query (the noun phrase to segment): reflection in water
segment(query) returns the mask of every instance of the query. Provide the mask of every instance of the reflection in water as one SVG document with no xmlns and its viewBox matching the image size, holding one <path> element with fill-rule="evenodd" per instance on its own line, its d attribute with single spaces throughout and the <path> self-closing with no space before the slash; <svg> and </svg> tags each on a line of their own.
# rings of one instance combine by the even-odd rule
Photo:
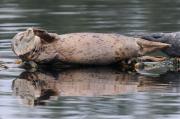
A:
<svg viewBox="0 0 180 119">
<path fill-rule="evenodd" d="M 12 85 L 13 93 L 21 98 L 23 103 L 27 105 L 34 105 L 45 104 L 44 101 L 60 96 L 87 96 L 94 97 L 108 95 L 117 95 L 121 94 L 134 93 L 140 91 L 162 91 L 168 89 L 169 85 L 167 80 L 163 80 L 156 78 L 141 76 L 135 74 L 131 74 L 120 72 L 114 69 L 98 68 L 94 69 L 94 68 L 84 68 L 80 69 L 69 69 L 56 73 L 51 74 L 50 72 L 23 72 L 18 78 L 14 80 Z"/>
</svg>

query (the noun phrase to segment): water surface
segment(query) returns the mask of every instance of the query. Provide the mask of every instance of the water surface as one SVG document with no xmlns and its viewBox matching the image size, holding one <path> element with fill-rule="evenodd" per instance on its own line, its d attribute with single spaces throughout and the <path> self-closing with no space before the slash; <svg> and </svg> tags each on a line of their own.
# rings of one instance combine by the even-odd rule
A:
<svg viewBox="0 0 180 119">
<path fill-rule="evenodd" d="M 144 1 L 136 0 L 52 0 L 0 0 L 0 61 L 4 62 L 12 68 L 0 71 L 0 118 L 5 119 L 25 119 L 32 118 L 36 119 L 45 118 L 49 119 L 51 118 L 80 119 L 78 118 L 88 119 L 95 118 L 99 119 L 103 118 L 112 119 L 120 118 L 127 119 L 150 119 L 154 118 L 161 119 L 176 119 L 180 118 L 180 74 L 176 72 L 172 72 L 165 74 L 160 77 L 150 77 L 138 75 L 139 74 L 121 72 L 115 69 L 107 68 L 93 68 L 73 69 L 63 70 L 56 72 L 46 72 L 42 71 L 36 72 L 28 72 L 23 69 L 14 67 L 14 63 L 17 58 L 11 50 L 11 38 L 17 33 L 24 30 L 29 27 L 35 27 L 47 29 L 51 32 L 56 32 L 60 34 L 72 32 L 97 32 L 120 33 L 124 34 L 136 32 L 169 32 L 178 31 L 180 27 L 180 21 L 179 8 L 180 2 L 173 0 L 162 0 L 156 1 L 148 0 Z"/>
</svg>

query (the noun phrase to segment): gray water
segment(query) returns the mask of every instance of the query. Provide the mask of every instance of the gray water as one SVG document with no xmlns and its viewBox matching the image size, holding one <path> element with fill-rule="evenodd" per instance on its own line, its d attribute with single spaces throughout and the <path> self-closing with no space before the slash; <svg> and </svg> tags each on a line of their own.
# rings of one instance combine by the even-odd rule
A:
<svg viewBox="0 0 180 119">
<path fill-rule="evenodd" d="M 180 2 L 177 0 L 124 0 L 0 0 L 0 60 L 12 68 L 0 71 L 0 119 L 25 119 L 29 118 L 40 119 L 45 118 L 80 119 L 103 119 L 101 118 L 111 119 L 180 119 L 180 74 L 177 72 L 173 72 L 165 74 L 160 77 L 149 77 L 140 75 L 133 73 L 127 73 L 109 68 L 93 68 L 73 69 L 63 70 L 56 72 L 27 72 L 23 69 L 14 67 L 14 63 L 17 58 L 11 50 L 11 46 L 10 42 L 13 36 L 17 33 L 24 30 L 29 27 L 35 27 L 47 29 L 50 32 L 55 32 L 60 34 L 72 32 L 97 32 L 120 33 L 124 34 L 136 32 L 169 32 L 178 31 L 180 27 Z"/>
</svg>

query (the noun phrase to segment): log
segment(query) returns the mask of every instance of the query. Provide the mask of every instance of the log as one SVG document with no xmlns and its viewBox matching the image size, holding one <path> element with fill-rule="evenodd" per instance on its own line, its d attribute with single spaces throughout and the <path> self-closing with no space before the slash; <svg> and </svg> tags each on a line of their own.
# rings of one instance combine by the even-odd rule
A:
<svg viewBox="0 0 180 119">
<path fill-rule="evenodd" d="M 170 47 L 170 45 L 165 43 L 155 42 L 149 41 L 139 38 L 129 37 L 117 34 L 93 33 L 71 33 L 67 34 L 59 35 L 55 33 L 48 33 L 47 31 L 33 28 L 28 28 L 26 31 L 18 33 L 12 40 L 12 48 L 15 54 L 25 61 L 33 61 L 39 63 L 49 62 L 54 61 L 59 61 L 64 63 L 81 64 L 86 64 L 105 65 L 115 63 L 122 60 L 140 56 L 144 55 L 146 53 Z"/>
</svg>

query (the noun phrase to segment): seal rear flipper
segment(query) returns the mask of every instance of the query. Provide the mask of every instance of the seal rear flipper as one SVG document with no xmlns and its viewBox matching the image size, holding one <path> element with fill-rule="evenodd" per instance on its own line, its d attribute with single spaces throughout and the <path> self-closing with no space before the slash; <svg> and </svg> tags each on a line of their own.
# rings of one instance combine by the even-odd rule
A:
<svg viewBox="0 0 180 119">
<path fill-rule="evenodd" d="M 150 41 L 142 39 L 137 39 L 136 41 L 140 48 L 139 54 L 141 55 L 145 55 L 143 54 L 148 53 L 154 51 L 163 49 L 171 47 L 171 45 L 169 44 L 158 42 Z"/>
</svg>

